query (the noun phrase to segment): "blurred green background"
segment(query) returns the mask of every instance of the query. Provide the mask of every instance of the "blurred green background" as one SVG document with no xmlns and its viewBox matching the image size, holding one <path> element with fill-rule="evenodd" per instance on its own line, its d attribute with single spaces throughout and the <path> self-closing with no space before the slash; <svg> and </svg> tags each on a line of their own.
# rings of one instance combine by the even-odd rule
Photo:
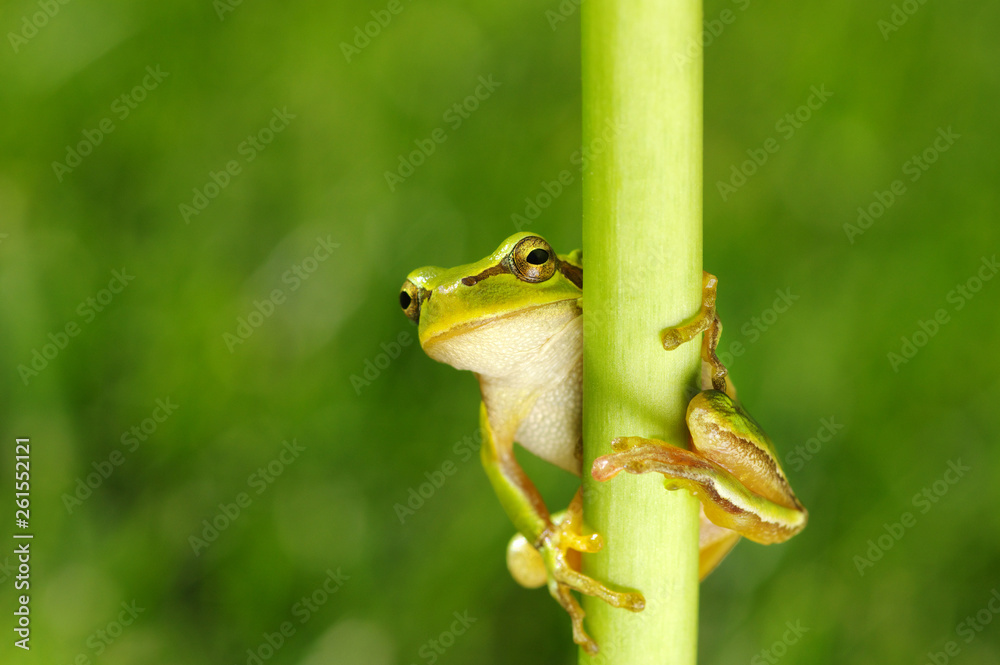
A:
<svg viewBox="0 0 1000 665">
<path fill-rule="evenodd" d="M 0 548 L 4 663 L 305 663 L 575 663 L 567 617 L 544 591 L 524 591 L 509 578 L 503 559 L 511 528 L 470 448 L 479 401 L 475 378 L 427 359 L 397 304 L 397 289 L 409 269 L 478 260 L 516 229 L 512 218 L 566 169 L 573 182 L 528 224 L 566 252 L 580 243 L 579 11 L 571 3 L 484 0 L 350 3 L 42 3 L 4 2 L 0 54 L 0 391 L 4 533 L 11 533 L 13 437 L 32 438 L 32 652 L 13 648 L 13 539 Z M 742 350 L 727 359 L 744 402 L 773 437 L 812 520 L 804 534 L 777 548 L 743 542 L 701 588 L 700 663 L 930 662 L 999 663 L 1000 630 L 988 605 L 1000 582 L 997 426 L 1000 279 L 976 283 L 981 265 L 997 253 L 1000 4 L 843 1 L 829 4 L 712 0 L 705 6 L 705 267 L 721 277 L 722 350 Z M 571 498 L 575 479 L 524 455 L 524 463 L 553 507 Z M 446 139 L 392 190 L 384 174 L 440 128 Z M 396 508 L 450 460 L 455 470 L 411 516 Z M 464 117 L 448 110 L 475 93 L 481 77 L 500 83 Z M 374 13 L 385 22 L 362 49 L 344 52 Z M 744 165 L 770 138 L 778 146 L 761 166 Z M 718 182 L 739 183 L 732 169 L 755 172 L 723 199 Z M 796 298 L 784 313 L 770 312 L 778 289 Z M 851 232 L 861 206 L 874 212 L 862 234 Z M 813 85 L 833 94 L 806 112 Z M 786 639 L 786 621 L 808 630 L 795 644 Z M 902 364 L 903 336 L 922 345 Z M 455 612 L 473 623 L 451 639 Z M 930 325 L 941 308 L 948 322 Z"/>
</svg>

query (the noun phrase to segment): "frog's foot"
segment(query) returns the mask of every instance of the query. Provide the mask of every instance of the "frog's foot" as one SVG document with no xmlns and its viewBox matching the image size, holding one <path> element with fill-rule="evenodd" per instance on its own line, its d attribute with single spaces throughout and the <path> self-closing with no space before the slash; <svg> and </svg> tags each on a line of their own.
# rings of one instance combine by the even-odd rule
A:
<svg viewBox="0 0 1000 665">
<path fill-rule="evenodd" d="M 591 654 L 598 653 L 598 647 L 583 627 L 584 611 L 572 593 L 574 591 L 598 597 L 613 606 L 638 611 L 644 609 L 645 601 L 640 593 L 616 592 L 580 572 L 580 552 L 598 552 L 603 544 L 600 535 L 595 533 L 584 534 L 582 522 L 582 497 L 579 491 L 567 510 L 552 516 L 552 524 L 539 538 L 536 544 L 531 544 L 520 534 L 515 535 L 508 544 L 507 557 L 508 567 L 515 580 L 523 586 L 533 589 L 547 584 L 550 593 L 569 614 L 573 625 L 574 641 Z"/>
<path fill-rule="evenodd" d="M 799 508 L 777 504 L 751 492 L 737 477 L 721 466 L 693 452 L 673 447 L 661 441 L 636 437 L 628 437 L 614 440 L 616 452 L 595 460 L 592 476 L 599 481 L 609 480 L 621 471 L 637 474 L 658 472 L 666 476 L 665 487 L 670 490 L 687 489 L 702 502 L 706 514 L 712 523 L 735 531 L 751 540 L 765 544 L 781 542 L 798 533 L 805 525 L 805 511 Z"/>
<path fill-rule="evenodd" d="M 682 325 L 666 329 L 661 332 L 661 341 L 665 350 L 672 350 L 691 340 L 700 333 L 705 332 L 702 343 L 701 353 L 703 361 L 711 367 L 711 376 L 712 386 L 717 390 L 727 392 L 726 376 L 728 371 L 716 354 L 716 349 L 722 330 L 722 325 L 716 311 L 716 294 L 718 283 L 717 277 L 707 272 L 703 272 L 703 297 L 701 309 L 692 319 Z"/>
<path fill-rule="evenodd" d="M 658 472 L 666 477 L 665 485 L 669 490 L 688 489 L 699 499 L 709 520 L 716 525 L 735 531 L 753 541 L 764 544 L 783 542 L 803 529 L 807 520 L 807 513 L 792 491 L 777 460 L 771 443 L 753 420 L 725 394 L 713 390 L 699 393 L 689 405 L 687 418 L 692 434 L 692 450 L 679 449 L 659 440 L 631 437 L 614 439 L 612 453 L 596 459 L 592 469 L 593 478 L 605 482 L 622 471 L 636 474 Z"/>
</svg>

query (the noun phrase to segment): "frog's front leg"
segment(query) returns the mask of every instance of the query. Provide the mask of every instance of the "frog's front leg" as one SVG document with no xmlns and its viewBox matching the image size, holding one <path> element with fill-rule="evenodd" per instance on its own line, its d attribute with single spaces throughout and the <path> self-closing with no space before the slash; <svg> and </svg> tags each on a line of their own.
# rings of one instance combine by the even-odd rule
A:
<svg viewBox="0 0 1000 665">
<path fill-rule="evenodd" d="M 637 437 L 625 437 L 613 440 L 614 453 L 595 459 L 592 476 L 599 481 L 608 480 L 621 471 L 636 473 L 658 472 L 666 476 L 665 486 L 669 489 L 689 489 L 701 502 L 706 516 L 714 524 L 734 531 L 758 543 L 767 544 L 782 542 L 798 533 L 806 526 L 807 512 L 794 494 L 778 461 L 772 444 L 756 422 L 724 393 L 709 389 L 697 395 L 688 406 L 687 420 L 691 435 L 691 450 L 676 448 L 662 441 Z"/>
<path fill-rule="evenodd" d="M 616 592 L 579 572 L 579 552 L 596 552 L 603 546 L 599 534 L 584 534 L 582 526 L 582 499 L 579 491 L 567 511 L 551 519 L 541 496 L 514 457 L 512 440 L 496 438 L 489 422 L 487 410 L 484 403 L 481 408 L 480 421 L 483 442 L 481 453 L 483 465 L 503 507 L 521 535 L 521 541 L 516 538 L 508 552 L 508 563 L 515 580 L 530 587 L 547 582 L 551 594 L 569 614 L 573 622 L 574 641 L 591 653 L 597 653 L 597 646 L 583 628 L 584 611 L 572 594 L 572 590 L 598 597 L 613 606 L 638 611 L 644 608 L 644 600 L 641 594 Z"/>
<path fill-rule="evenodd" d="M 707 271 L 703 271 L 703 286 L 702 305 L 697 314 L 685 324 L 665 329 L 661 334 L 661 342 L 665 350 L 672 350 L 691 340 L 700 333 L 704 332 L 701 350 L 703 361 L 710 366 L 712 386 L 717 390 L 728 392 L 726 378 L 728 371 L 716 354 L 716 349 L 722 330 L 722 325 L 716 310 L 718 278 Z"/>
</svg>

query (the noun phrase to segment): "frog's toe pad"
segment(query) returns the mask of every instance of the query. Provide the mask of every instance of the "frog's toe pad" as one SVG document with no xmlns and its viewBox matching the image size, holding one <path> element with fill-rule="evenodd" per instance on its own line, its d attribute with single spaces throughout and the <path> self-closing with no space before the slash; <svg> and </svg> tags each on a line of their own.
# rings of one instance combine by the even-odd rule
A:
<svg viewBox="0 0 1000 665">
<path fill-rule="evenodd" d="M 649 440 L 638 437 L 621 437 L 612 440 L 612 453 L 598 458 L 594 461 L 591 472 L 594 479 L 602 482 L 609 480 L 622 471 L 627 471 L 631 473 L 645 473 L 643 462 L 648 458 L 635 449 L 651 445 Z"/>
<path fill-rule="evenodd" d="M 661 334 L 662 347 L 666 350 L 673 350 L 688 340 L 683 338 L 678 329 L 674 328 L 664 330 Z"/>
<path fill-rule="evenodd" d="M 611 459 L 612 455 L 597 458 L 594 462 L 591 470 L 591 474 L 594 479 L 601 482 L 609 480 L 617 475 L 622 469 Z"/>
</svg>

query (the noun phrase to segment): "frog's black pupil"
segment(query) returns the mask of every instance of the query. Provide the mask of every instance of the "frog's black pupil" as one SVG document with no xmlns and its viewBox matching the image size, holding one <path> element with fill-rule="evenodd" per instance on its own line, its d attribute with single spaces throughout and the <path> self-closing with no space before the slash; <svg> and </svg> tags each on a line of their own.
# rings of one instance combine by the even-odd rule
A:
<svg viewBox="0 0 1000 665">
<path fill-rule="evenodd" d="M 528 263 L 535 265 L 542 265 L 549 259 L 549 253 L 545 250 L 540 248 L 536 248 L 529 253 L 526 258 Z"/>
<path fill-rule="evenodd" d="M 402 309 L 406 310 L 410 305 L 412 300 L 410 295 L 404 291 L 400 293 L 399 299 Z"/>
</svg>

